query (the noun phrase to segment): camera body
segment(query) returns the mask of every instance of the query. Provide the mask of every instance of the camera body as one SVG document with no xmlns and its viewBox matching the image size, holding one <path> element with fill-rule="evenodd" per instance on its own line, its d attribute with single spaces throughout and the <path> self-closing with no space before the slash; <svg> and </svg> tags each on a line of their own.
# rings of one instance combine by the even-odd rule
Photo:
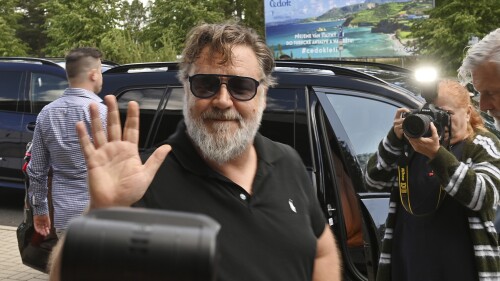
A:
<svg viewBox="0 0 500 281">
<path fill-rule="evenodd" d="M 404 133 L 410 138 L 429 137 L 432 135 L 430 128 L 430 123 L 433 122 L 437 130 L 441 142 L 443 141 L 444 137 L 445 128 L 448 127 L 448 131 L 451 135 L 451 118 L 448 112 L 438 107 L 431 103 L 426 103 L 419 109 L 415 109 L 401 115 L 405 118 L 402 125 Z M 451 137 L 449 135 L 449 140 Z"/>
</svg>

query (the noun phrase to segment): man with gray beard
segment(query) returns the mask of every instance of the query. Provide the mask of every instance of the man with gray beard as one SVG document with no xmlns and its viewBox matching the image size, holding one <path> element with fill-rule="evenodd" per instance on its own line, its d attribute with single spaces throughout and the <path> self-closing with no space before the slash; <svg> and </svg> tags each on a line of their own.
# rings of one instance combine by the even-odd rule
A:
<svg viewBox="0 0 500 281">
<path fill-rule="evenodd" d="M 341 280 L 340 261 L 334 237 L 321 210 L 311 181 L 298 153 L 289 146 L 272 141 L 257 133 L 266 104 L 267 89 L 275 83 L 271 73 L 274 67 L 273 53 L 255 32 L 238 24 L 202 24 L 189 32 L 183 53 L 178 76 L 184 87 L 184 121 L 180 122 L 176 131 L 164 144 L 141 158 L 138 152 L 138 128 L 139 110 L 137 102 L 130 102 L 123 134 L 120 125 L 118 109 L 114 95 L 105 97 L 108 110 L 108 139 L 100 123 L 95 104 L 90 109 L 93 119 L 92 130 L 94 138 L 92 143 L 83 124 L 76 125 L 87 164 L 91 197 L 90 209 L 118 206 L 132 206 L 206 214 L 219 222 L 221 227 L 218 237 L 219 262 L 217 266 L 217 281 L 274 281 L 278 280 L 297 281 L 312 280 L 316 281 Z M 60 259 L 56 259 L 51 274 L 51 280 L 58 280 Z"/>
<path fill-rule="evenodd" d="M 494 118 L 496 128 L 500 131 L 500 27 L 487 35 L 480 41 L 472 46 L 468 51 L 466 56 L 463 61 L 461 66 L 458 70 L 458 76 L 461 83 L 466 84 L 471 83 L 480 94 L 480 109 L 486 112 Z"/>
</svg>

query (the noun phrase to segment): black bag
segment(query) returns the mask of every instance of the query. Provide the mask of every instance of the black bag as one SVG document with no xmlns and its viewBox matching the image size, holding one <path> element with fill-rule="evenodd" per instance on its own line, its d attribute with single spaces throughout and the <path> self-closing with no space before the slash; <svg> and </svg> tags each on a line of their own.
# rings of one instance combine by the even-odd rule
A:
<svg viewBox="0 0 500 281">
<path fill-rule="evenodd" d="M 57 236 L 52 230 L 49 235 L 45 237 L 36 232 L 34 227 L 32 206 L 30 205 L 28 192 L 29 188 L 29 179 L 26 173 L 26 168 L 31 156 L 31 143 L 28 143 L 26 153 L 24 158 L 25 162 L 23 166 L 23 171 L 25 175 L 24 219 L 18 227 L 16 232 L 17 236 L 19 250 L 23 264 L 40 271 L 47 273 L 48 271 L 47 265 L 49 257 L 53 247 L 57 244 L 58 240 Z M 49 184 L 49 190 L 50 188 L 50 182 Z"/>
</svg>

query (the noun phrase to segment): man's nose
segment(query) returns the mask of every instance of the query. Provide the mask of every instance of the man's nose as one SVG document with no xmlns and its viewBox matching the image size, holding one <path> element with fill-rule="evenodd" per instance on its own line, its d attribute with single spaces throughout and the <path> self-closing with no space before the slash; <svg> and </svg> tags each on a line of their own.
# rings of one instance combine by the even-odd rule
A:
<svg viewBox="0 0 500 281">
<path fill-rule="evenodd" d="M 216 107 L 217 106 L 219 108 L 224 109 L 232 106 L 233 102 L 230 94 L 228 90 L 227 85 L 226 83 L 221 83 L 221 84 L 217 92 L 212 101 Z"/>
</svg>

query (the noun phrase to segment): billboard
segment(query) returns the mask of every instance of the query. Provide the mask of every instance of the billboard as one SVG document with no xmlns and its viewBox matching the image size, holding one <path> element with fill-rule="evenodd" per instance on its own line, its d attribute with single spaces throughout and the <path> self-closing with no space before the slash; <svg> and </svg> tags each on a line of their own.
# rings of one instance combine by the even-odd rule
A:
<svg viewBox="0 0 500 281">
<path fill-rule="evenodd" d="M 266 40 L 268 46 L 273 50 L 277 58 L 283 55 L 296 59 L 328 59 L 351 58 L 380 57 L 399 57 L 412 55 L 412 43 L 410 27 L 416 21 L 427 19 L 425 12 L 433 7 L 433 0 L 286 0 L 264 0 Z"/>
</svg>

